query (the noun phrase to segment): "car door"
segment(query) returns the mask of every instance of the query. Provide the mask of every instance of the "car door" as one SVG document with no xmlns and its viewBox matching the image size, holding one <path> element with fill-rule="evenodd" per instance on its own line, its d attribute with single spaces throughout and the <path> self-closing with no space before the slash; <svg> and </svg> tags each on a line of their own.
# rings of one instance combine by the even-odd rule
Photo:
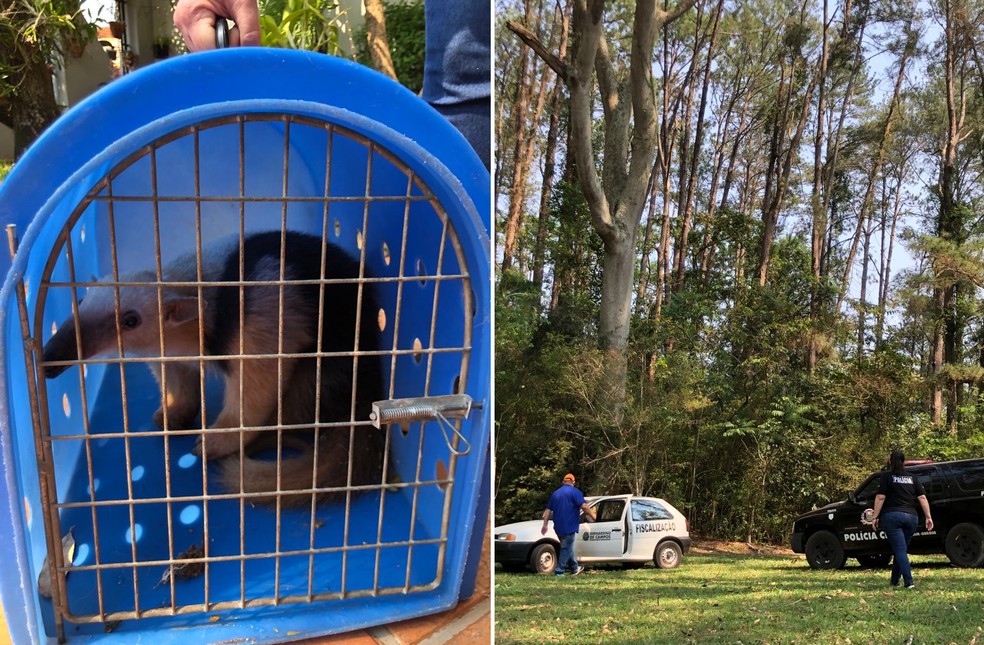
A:
<svg viewBox="0 0 984 645">
<path fill-rule="evenodd" d="M 655 499 L 640 498 L 631 500 L 627 556 L 634 559 L 648 560 L 653 558 L 654 551 L 658 543 L 665 537 L 675 533 L 678 529 L 677 521 L 672 513 Z"/>
<path fill-rule="evenodd" d="M 590 561 L 613 560 L 620 559 L 624 551 L 627 538 L 625 524 L 626 498 L 604 499 L 593 506 L 597 518 L 591 522 L 588 517 L 583 518 L 579 534 L 575 541 L 575 555 L 579 560 Z"/>
</svg>

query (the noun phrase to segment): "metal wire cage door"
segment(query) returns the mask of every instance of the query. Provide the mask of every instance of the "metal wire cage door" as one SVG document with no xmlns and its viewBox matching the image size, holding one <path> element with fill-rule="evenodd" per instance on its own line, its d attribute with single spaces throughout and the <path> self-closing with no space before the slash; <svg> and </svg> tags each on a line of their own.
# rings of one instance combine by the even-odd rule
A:
<svg viewBox="0 0 984 645">
<path fill-rule="evenodd" d="M 468 394 L 474 347 L 475 284 L 459 231 L 427 181 L 385 145 L 343 125 L 309 115 L 261 111 L 223 115 L 175 128 L 133 151 L 79 196 L 48 246 L 34 243 L 26 278 L 15 285 L 38 470 L 38 506 L 24 495 L 28 525 L 42 519 L 49 561 L 38 577 L 40 588 L 50 581 L 50 599 L 39 600 L 46 632 L 59 636 L 239 621 L 270 614 L 311 616 L 312 606 L 343 611 L 357 600 L 424 597 L 447 582 L 448 560 L 461 550 L 454 532 L 455 517 L 469 511 L 456 490 L 456 476 L 476 440 L 469 416 L 485 402 Z M 169 350 L 167 294 L 180 289 L 190 300 L 195 351 L 176 354 Z M 312 474 L 300 489 L 280 485 L 295 454 L 313 450 L 316 464 L 344 455 L 340 477 L 324 485 Z M 275 488 L 251 493 L 243 474 L 248 442 L 257 436 L 265 447 L 249 457 L 276 470 Z M 346 317 L 348 345 L 330 348 L 320 336 L 335 334 L 341 289 L 352 296 L 355 325 Z M 379 472 L 358 479 L 353 455 L 372 433 L 379 437 Z M 153 341 L 136 348 L 131 338 L 131 293 L 146 294 L 137 321 L 151 327 Z M 251 241 L 262 240 L 273 250 L 263 259 L 276 277 L 249 277 Z M 312 418 L 298 423 L 289 408 L 297 390 L 311 385 L 316 403 Z M 275 389 L 272 412 L 248 423 L 246 410 L 265 387 Z M 314 346 L 299 350 L 292 322 L 317 317 Z M 189 378 L 195 413 L 180 413 L 174 388 L 178 378 Z M 209 457 L 212 438 L 223 434 L 236 444 L 231 456 Z M 222 479 L 222 462 L 232 458 L 240 467 L 238 487 Z M 345 257 L 352 271 L 342 276 L 325 273 L 333 254 Z M 220 322 L 235 331 L 220 351 L 209 335 Z M 62 327 L 70 354 L 53 357 L 48 350 Z M 232 388 L 237 388 L 236 424 L 224 424 Z M 316 246 L 321 258 L 302 257 L 299 241 Z M 365 392 L 367 371 L 378 375 L 378 393 Z M 90 351 L 94 336 L 109 337 L 108 350 Z M 332 378 L 349 383 L 343 396 L 326 385 Z M 303 262 L 321 271 L 301 275 L 292 268 Z M 332 404 L 345 413 L 327 419 L 321 411 Z M 342 360 L 343 375 L 328 372 L 332 360 Z M 266 309 L 245 304 L 262 293 Z M 92 311 L 101 305 L 102 323 L 92 323 Z M 312 366 L 301 386 L 301 365 Z"/>
</svg>

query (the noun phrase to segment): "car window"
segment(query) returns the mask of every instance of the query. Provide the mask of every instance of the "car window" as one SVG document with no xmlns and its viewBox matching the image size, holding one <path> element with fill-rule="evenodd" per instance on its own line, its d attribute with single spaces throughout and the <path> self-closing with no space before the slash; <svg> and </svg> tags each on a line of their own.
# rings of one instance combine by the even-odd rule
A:
<svg viewBox="0 0 984 645">
<path fill-rule="evenodd" d="M 672 514 L 663 506 L 657 502 L 649 500 L 632 500 L 631 505 L 632 517 L 632 521 L 637 522 L 659 520 L 672 519 Z"/>
<path fill-rule="evenodd" d="M 597 522 L 618 521 L 622 519 L 625 504 L 625 500 L 605 500 L 599 503 L 595 508 Z"/>
<path fill-rule="evenodd" d="M 969 491 L 984 490 L 984 461 L 967 464 L 953 468 L 954 478 L 958 486 L 965 491 Z"/>
<path fill-rule="evenodd" d="M 935 498 L 939 496 L 943 493 L 943 483 L 942 478 L 938 476 L 936 468 L 923 469 L 921 468 L 917 471 L 913 472 L 922 485 L 929 499 Z M 863 505 L 873 503 L 876 495 L 880 477 L 880 473 L 877 473 L 859 487 L 855 493 L 856 499 L 858 503 Z"/>
</svg>

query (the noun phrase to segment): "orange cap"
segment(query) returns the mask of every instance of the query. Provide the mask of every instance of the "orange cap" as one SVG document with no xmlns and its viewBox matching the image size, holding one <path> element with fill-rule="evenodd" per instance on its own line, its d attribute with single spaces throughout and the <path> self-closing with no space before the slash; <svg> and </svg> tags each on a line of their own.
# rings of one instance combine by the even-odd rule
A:
<svg viewBox="0 0 984 645">
<path fill-rule="evenodd" d="M 566 482 L 574 482 L 575 478 L 573 474 L 567 473 L 564 477 L 563 481 Z"/>
</svg>

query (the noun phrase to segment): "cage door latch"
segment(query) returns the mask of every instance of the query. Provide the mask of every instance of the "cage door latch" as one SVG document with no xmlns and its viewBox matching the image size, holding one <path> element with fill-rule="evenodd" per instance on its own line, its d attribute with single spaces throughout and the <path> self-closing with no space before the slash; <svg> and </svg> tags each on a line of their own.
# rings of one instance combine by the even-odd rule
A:
<svg viewBox="0 0 984 645">
<path fill-rule="evenodd" d="M 473 408 L 481 408 L 481 404 L 475 404 L 470 396 L 466 394 L 449 395 L 386 400 L 373 402 L 370 419 L 374 427 L 381 428 L 383 424 L 436 420 L 444 436 L 445 441 L 450 451 L 457 456 L 467 455 L 470 450 L 470 444 L 467 439 L 451 420 L 456 419 L 467 419 Z M 459 447 L 455 447 L 452 436 L 457 437 L 459 441 Z"/>
</svg>

